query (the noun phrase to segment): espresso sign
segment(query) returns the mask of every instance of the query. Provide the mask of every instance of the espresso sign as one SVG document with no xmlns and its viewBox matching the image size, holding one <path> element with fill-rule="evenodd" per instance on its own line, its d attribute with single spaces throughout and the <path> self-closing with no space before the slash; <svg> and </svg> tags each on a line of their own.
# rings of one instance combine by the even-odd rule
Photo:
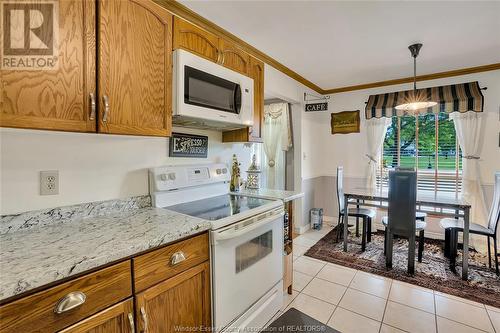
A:
<svg viewBox="0 0 500 333">
<path fill-rule="evenodd" d="M 328 103 L 326 102 L 324 103 L 316 103 L 306 104 L 305 106 L 305 110 L 306 112 L 323 111 L 327 111 L 328 109 Z"/>
<path fill-rule="evenodd" d="M 203 136 L 195 135 L 179 133 L 173 133 L 169 141 L 169 157 L 189 157 L 206 158 L 208 154 L 208 136 Z"/>
</svg>

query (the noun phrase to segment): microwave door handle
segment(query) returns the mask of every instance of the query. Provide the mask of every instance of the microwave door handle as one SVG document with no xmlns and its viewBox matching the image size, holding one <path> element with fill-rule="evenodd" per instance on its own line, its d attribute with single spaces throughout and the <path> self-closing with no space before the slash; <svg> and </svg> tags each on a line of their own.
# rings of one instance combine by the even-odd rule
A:
<svg viewBox="0 0 500 333">
<path fill-rule="evenodd" d="M 242 102 L 242 95 L 241 86 L 240 84 L 236 84 L 234 92 L 234 104 L 238 115 L 240 113 Z"/>
<path fill-rule="evenodd" d="M 220 232 L 216 232 L 212 235 L 215 242 L 223 240 L 227 240 L 235 238 L 255 229 L 268 224 L 274 221 L 279 218 L 284 216 L 284 212 L 268 217 L 250 225 L 242 229 L 235 230 L 232 228 Z"/>
</svg>

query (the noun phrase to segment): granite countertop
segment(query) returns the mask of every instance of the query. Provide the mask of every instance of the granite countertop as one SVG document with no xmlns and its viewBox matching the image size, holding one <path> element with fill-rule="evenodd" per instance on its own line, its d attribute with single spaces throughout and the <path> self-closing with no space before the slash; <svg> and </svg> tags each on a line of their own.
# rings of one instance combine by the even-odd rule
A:
<svg viewBox="0 0 500 333">
<path fill-rule="evenodd" d="M 0 235 L 0 300 L 12 297 L 36 288 L 98 267 L 165 244 L 208 230 L 210 226 L 210 222 L 159 208 L 149 207 L 111 213 L 106 215 L 83 217 L 70 222 L 36 226 L 28 229 L 20 229 Z"/>
<path fill-rule="evenodd" d="M 260 198 L 264 199 L 268 199 L 281 200 L 285 202 L 291 201 L 305 196 L 303 192 L 293 191 L 277 190 L 261 188 L 262 189 L 243 189 L 238 192 L 234 192 L 233 194 Z"/>
</svg>

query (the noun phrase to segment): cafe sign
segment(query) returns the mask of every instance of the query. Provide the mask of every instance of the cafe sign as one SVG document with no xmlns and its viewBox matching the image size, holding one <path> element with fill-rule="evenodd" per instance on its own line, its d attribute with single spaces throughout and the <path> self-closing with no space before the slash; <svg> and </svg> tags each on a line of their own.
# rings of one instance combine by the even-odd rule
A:
<svg viewBox="0 0 500 333">
<path fill-rule="evenodd" d="M 308 112 L 323 111 L 327 111 L 328 109 L 328 103 L 326 102 L 322 103 L 315 103 L 305 104 L 305 111 Z"/>
</svg>

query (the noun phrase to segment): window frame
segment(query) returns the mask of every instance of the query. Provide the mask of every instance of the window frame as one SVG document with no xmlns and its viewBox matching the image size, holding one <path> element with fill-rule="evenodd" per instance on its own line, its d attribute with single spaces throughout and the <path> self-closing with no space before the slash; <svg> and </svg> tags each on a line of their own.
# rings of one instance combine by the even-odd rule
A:
<svg viewBox="0 0 500 333">
<path fill-rule="evenodd" d="M 444 192 L 452 194 L 457 198 L 460 196 L 462 185 L 462 171 L 460 167 L 461 152 L 457 136 L 455 132 L 454 177 L 454 190 L 444 191 L 439 185 L 440 172 L 439 167 L 439 114 L 433 114 L 434 118 L 434 138 L 435 142 L 434 155 L 434 160 L 435 166 L 433 170 L 434 186 L 434 190 L 425 190 L 421 189 L 417 185 L 418 191 L 431 191 L 435 196 L 438 192 L 442 193 Z M 420 116 L 424 116 L 429 114 L 418 114 L 409 117 L 415 117 L 415 166 L 417 174 L 417 183 L 419 174 L 419 173 L 423 173 L 423 169 L 419 169 L 419 138 Z M 384 180 L 384 175 L 392 168 L 384 167 L 384 147 L 382 146 L 380 158 L 380 161 L 377 172 L 377 188 L 382 188 L 387 187 L 387 183 Z M 396 124 L 397 124 L 396 136 L 397 144 L 396 146 L 397 166 L 401 166 L 401 116 L 396 116 L 397 120 Z M 385 144 L 386 136 L 384 139 L 383 145 Z M 448 119 L 445 121 L 452 121 L 454 120 Z"/>
</svg>

